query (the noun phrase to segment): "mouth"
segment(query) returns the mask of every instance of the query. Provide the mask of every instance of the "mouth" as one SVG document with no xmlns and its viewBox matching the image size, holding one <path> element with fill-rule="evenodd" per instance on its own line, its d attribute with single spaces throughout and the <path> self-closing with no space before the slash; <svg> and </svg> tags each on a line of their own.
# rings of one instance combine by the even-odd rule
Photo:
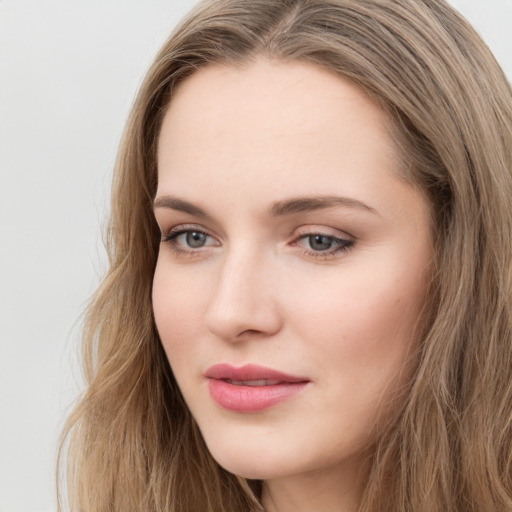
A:
<svg viewBox="0 0 512 512">
<path fill-rule="evenodd" d="M 225 379 L 221 379 L 230 384 L 237 386 L 271 386 L 283 383 L 278 380 L 268 380 L 264 379 L 256 380 L 239 380 Z"/>
<path fill-rule="evenodd" d="M 281 383 L 295 383 L 309 381 L 310 379 L 300 376 L 296 376 L 273 369 L 261 366 L 250 364 L 245 365 L 241 367 L 235 367 L 228 364 L 216 364 L 208 369 L 205 373 L 205 377 L 218 380 L 224 380 L 236 385 L 260 386 L 263 385 L 275 385 Z"/>
<path fill-rule="evenodd" d="M 211 366 L 205 373 L 211 398 L 220 406 L 227 410 L 240 413 L 251 413 L 260 412 L 273 407 L 284 401 L 291 399 L 309 384 L 310 380 L 304 377 L 291 375 L 272 369 L 254 365 L 246 365 L 238 368 L 225 364 Z"/>
</svg>

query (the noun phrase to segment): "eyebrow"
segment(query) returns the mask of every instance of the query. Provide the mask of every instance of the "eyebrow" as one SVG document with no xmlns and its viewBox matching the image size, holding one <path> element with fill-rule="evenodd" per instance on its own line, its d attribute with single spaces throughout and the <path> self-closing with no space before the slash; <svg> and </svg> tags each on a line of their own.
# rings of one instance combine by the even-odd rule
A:
<svg viewBox="0 0 512 512">
<path fill-rule="evenodd" d="M 340 206 L 365 210 L 375 214 L 379 214 L 375 209 L 356 199 L 338 196 L 314 196 L 312 197 L 304 197 L 294 198 L 274 203 L 271 209 L 272 216 L 282 216 L 330 208 Z"/>
<path fill-rule="evenodd" d="M 356 199 L 338 196 L 332 196 L 327 196 L 299 197 L 276 202 L 271 206 L 270 211 L 271 215 L 275 217 L 285 216 L 330 208 L 338 206 L 361 209 L 378 215 L 378 213 L 375 209 Z M 164 195 L 156 198 L 153 205 L 154 209 L 164 208 L 183 212 L 188 214 L 207 219 L 211 218 L 202 208 L 190 202 L 171 195 Z"/>
<path fill-rule="evenodd" d="M 156 197 L 153 204 L 153 209 L 159 209 L 161 208 L 170 209 L 183 212 L 195 216 L 203 218 L 210 218 L 208 214 L 204 210 L 198 206 L 194 204 L 171 195 Z"/>
</svg>

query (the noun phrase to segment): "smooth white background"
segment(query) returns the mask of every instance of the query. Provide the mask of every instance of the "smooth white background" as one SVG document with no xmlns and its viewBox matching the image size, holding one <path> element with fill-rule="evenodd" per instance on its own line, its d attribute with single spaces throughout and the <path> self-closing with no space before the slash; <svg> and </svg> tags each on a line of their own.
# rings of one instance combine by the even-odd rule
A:
<svg viewBox="0 0 512 512">
<path fill-rule="evenodd" d="M 70 404 L 81 388 L 81 378 L 77 363 L 81 312 L 105 269 L 101 232 L 107 213 L 111 173 L 122 128 L 137 88 L 154 55 L 179 19 L 195 4 L 195 0 L 0 0 L 0 512 L 43 512 L 55 510 L 54 472 L 57 437 Z M 512 0 L 452 0 L 453 4 L 475 25 L 495 53 L 508 75 L 512 78 Z"/>
</svg>

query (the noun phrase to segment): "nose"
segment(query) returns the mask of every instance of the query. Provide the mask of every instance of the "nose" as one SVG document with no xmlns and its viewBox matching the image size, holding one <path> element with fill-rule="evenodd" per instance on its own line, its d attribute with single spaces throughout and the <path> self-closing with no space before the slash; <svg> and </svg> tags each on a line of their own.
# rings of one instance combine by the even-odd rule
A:
<svg viewBox="0 0 512 512">
<path fill-rule="evenodd" d="M 209 331 L 222 340 L 232 343 L 246 340 L 270 337 L 278 332 L 282 325 L 282 318 L 279 311 L 276 294 L 276 275 L 271 263 L 258 256 L 253 255 L 249 257 L 243 254 L 233 254 L 226 257 L 221 266 L 207 309 L 205 317 L 206 324 Z"/>
</svg>

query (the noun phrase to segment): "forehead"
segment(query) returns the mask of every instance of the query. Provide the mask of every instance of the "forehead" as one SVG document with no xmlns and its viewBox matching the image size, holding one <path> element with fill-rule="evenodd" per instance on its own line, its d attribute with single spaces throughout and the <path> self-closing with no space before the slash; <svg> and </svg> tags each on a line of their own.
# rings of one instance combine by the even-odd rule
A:
<svg viewBox="0 0 512 512">
<path fill-rule="evenodd" d="M 248 130 L 252 134 L 256 128 L 273 128 L 272 135 L 280 129 L 282 137 L 293 128 L 294 134 L 314 135 L 316 131 L 326 127 L 341 114 L 347 119 L 345 123 L 355 125 L 353 117 L 364 117 L 366 123 L 372 123 L 375 131 L 387 127 L 388 119 L 383 109 L 362 90 L 354 84 L 323 68 L 308 63 L 272 61 L 261 59 L 244 66 L 211 65 L 200 69 L 178 86 L 173 94 L 164 123 L 163 130 L 169 131 L 170 124 L 179 123 L 180 132 L 187 129 L 199 130 L 202 136 L 209 132 L 217 137 L 226 129 L 236 125 L 241 136 Z M 237 134 L 231 133 L 232 138 Z"/>
<path fill-rule="evenodd" d="M 176 90 L 163 121 L 158 148 L 159 189 L 191 188 L 199 183 L 207 190 L 219 187 L 219 180 L 233 187 L 227 192 L 253 192 L 260 185 L 269 193 L 287 190 L 291 196 L 306 193 L 331 194 L 333 186 L 343 183 L 343 194 L 354 194 L 361 185 L 396 174 L 397 164 L 397 151 L 388 130 L 389 119 L 383 109 L 358 87 L 326 70 L 310 64 L 260 60 L 243 67 L 214 65 L 201 69 L 186 80 Z"/>
</svg>

